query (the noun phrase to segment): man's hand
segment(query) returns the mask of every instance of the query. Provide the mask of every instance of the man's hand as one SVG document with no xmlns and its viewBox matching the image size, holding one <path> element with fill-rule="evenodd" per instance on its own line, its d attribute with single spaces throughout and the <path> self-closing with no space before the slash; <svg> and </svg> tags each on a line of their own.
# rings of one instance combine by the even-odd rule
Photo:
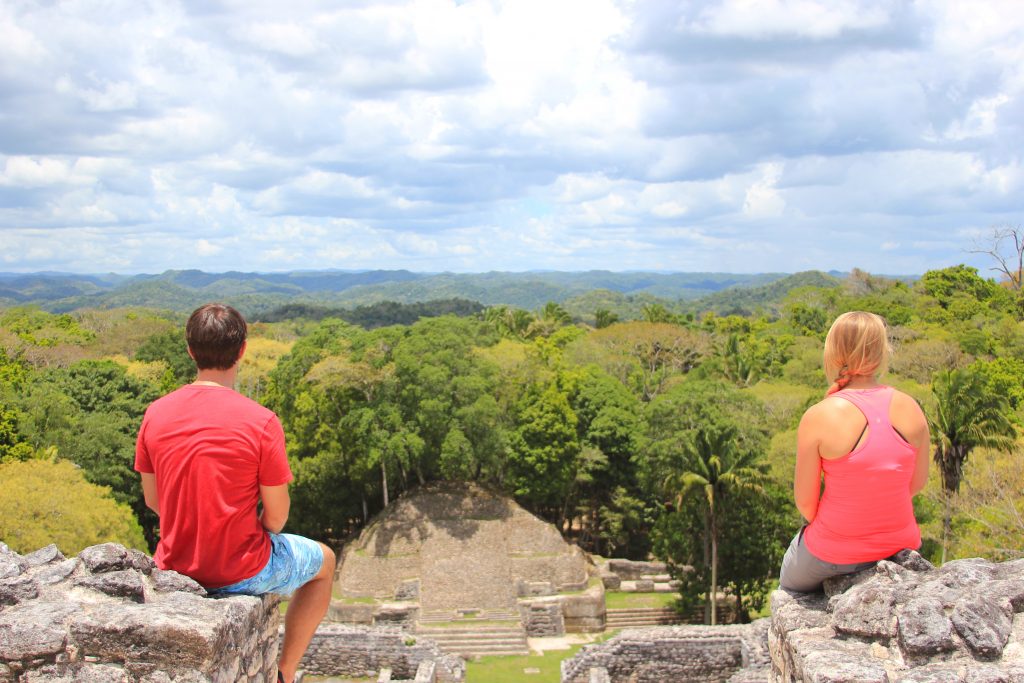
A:
<svg viewBox="0 0 1024 683">
<path fill-rule="evenodd" d="M 276 486 L 260 486 L 260 492 L 263 508 L 260 520 L 264 528 L 271 533 L 280 533 L 284 527 L 288 517 L 290 506 L 290 500 L 287 484 Z"/>
</svg>

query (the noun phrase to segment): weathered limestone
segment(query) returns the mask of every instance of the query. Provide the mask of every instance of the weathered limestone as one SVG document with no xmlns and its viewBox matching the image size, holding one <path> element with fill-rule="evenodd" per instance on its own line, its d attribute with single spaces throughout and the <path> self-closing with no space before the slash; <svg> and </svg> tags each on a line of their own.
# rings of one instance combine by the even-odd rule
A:
<svg viewBox="0 0 1024 683">
<path fill-rule="evenodd" d="M 606 589 L 627 592 L 674 592 L 678 587 L 678 581 L 672 579 L 668 572 L 668 566 L 663 562 L 636 561 L 623 559 L 608 559 L 597 567 L 597 572 Z"/>
<path fill-rule="evenodd" d="M 997 564 L 977 558 L 950 562 L 937 570 L 914 551 L 904 551 L 870 570 L 826 581 L 823 594 L 799 594 L 776 591 L 771 598 L 772 616 L 769 634 L 773 681 L 826 683 L 844 681 L 1024 682 L 1024 560 Z"/>
<path fill-rule="evenodd" d="M 768 665 L 767 637 L 768 619 L 749 624 L 736 626 L 668 626 L 626 630 L 604 643 L 586 646 L 573 658 L 562 662 L 561 683 L 590 683 L 594 681 L 608 681 L 612 683 L 654 683 L 699 681 L 704 682 L 750 680 L 766 680 Z M 740 673 L 748 674 L 747 678 L 739 678 Z"/>
<path fill-rule="evenodd" d="M 192 580 L 172 572 L 161 572 L 147 555 L 110 542 L 85 549 L 75 558 L 66 559 L 53 545 L 22 557 L 0 542 L 0 683 L 48 681 L 148 683 L 193 682 L 266 682 L 276 676 L 279 613 L 276 599 L 241 596 L 219 599 L 205 598 L 205 591 Z"/>
<path fill-rule="evenodd" d="M 445 683 L 456 683 L 465 679 L 465 662 L 459 657 L 442 653 L 435 643 L 400 628 L 368 627 L 340 624 L 321 624 L 301 663 L 302 668 L 309 674 L 358 678 L 374 678 L 383 669 L 389 669 L 388 680 L 409 679 L 420 681 L 421 672 L 430 672 L 430 679 Z"/>
</svg>

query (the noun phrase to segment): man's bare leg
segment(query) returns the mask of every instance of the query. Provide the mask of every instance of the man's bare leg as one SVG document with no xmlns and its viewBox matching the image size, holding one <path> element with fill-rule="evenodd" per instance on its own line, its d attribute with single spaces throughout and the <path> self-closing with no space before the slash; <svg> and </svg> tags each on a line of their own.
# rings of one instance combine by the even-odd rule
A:
<svg viewBox="0 0 1024 683">
<path fill-rule="evenodd" d="M 286 683 L 292 683 L 301 658 L 305 652 L 317 628 L 327 611 L 331 598 L 336 559 L 333 550 L 321 543 L 324 559 L 322 567 L 316 576 L 293 593 L 285 615 L 285 632 L 279 660 L 278 668 Z"/>
</svg>

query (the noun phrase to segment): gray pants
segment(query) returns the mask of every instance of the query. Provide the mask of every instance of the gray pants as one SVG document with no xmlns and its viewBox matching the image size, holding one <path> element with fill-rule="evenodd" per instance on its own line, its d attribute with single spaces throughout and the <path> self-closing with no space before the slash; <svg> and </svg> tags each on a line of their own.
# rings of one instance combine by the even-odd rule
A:
<svg viewBox="0 0 1024 683">
<path fill-rule="evenodd" d="M 780 576 L 780 588 L 787 590 L 801 592 L 814 592 L 820 590 L 824 579 L 834 576 L 848 574 L 867 569 L 875 565 L 875 561 L 849 564 L 834 564 L 819 559 L 811 554 L 803 540 L 804 529 L 802 527 L 790 544 L 783 559 Z"/>
</svg>

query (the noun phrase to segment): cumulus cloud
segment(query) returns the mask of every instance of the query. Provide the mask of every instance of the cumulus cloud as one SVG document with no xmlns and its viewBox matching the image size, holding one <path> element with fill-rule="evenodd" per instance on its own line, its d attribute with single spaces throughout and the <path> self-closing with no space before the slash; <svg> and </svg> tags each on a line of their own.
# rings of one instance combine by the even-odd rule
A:
<svg viewBox="0 0 1024 683">
<path fill-rule="evenodd" d="M 112 1 L 102 13 L 80 4 L 9 3 L 0 7 L 0 232 L 4 270 L 157 271 L 167 268 L 272 269 L 331 267 L 470 271 L 586 268 L 775 271 L 861 267 L 883 273 L 915 272 L 967 259 L 957 236 L 998 223 L 1020 222 L 1024 182 L 1020 150 L 1024 144 L 1024 17 L 1000 0 L 895 2 L 879 0 L 564 0 L 399 0 L 201 3 Z"/>
</svg>

